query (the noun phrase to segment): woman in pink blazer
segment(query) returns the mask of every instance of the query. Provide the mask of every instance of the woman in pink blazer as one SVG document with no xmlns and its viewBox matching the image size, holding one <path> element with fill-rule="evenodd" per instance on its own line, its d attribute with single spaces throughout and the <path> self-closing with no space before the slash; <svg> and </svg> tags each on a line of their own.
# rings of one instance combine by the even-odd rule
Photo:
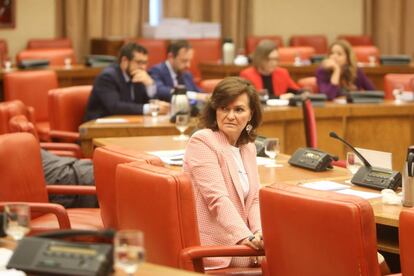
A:
<svg viewBox="0 0 414 276">
<path fill-rule="evenodd" d="M 270 40 L 261 40 L 257 46 L 253 54 L 252 60 L 253 65 L 240 72 L 240 76 L 252 82 L 255 87 L 259 92 L 264 89 L 267 90 L 271 98 L 290 98 L 294 94 L 299 92 L 299 87 L 291 78 L 288 71 L 284 68 L 278 67 L 278 63 L 279 55 L 276 44 Z"/>
<path fill-rule="evenodd" d="M 200 123 L 204 129 L 200 130 L 193 134 L 187 145 L 184 160 L 184 169 L 191 177 L 195 195 L 201 245 L 227 245 L 244 244 L 256 249 L 263 249 L 258 197 L 259 185 L 259 179 L 256 161 L 256 149 L 253 142 L 256 136 L 256 128 L 260 125 L 262 118 L 262 113 L 258 96 L 253 86 L 247 81 L 237 77 L 229 77 L 220 82 L 215 89 L 201 116 Z M 221 268 L 229 266 L 248 266 L 252 264 L 249 258 L 238 258 L 225 257 L 221 258 L 210 258 L 204 261 L 207 268 Z"/>
</svg>

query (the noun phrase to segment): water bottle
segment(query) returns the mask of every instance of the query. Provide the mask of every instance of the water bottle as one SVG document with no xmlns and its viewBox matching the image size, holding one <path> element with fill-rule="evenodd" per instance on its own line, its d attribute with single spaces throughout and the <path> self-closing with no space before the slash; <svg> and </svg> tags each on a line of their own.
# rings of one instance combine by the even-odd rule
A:
<svg viewBox="0 0 414 276">
<path fill-rule="evenodd" d="M 402 183 L 403 193 L 403 206 L 409 207 L 413 207 L 414 205 L 414 146 L 410 146 L 408 149 L 406 162 L 404 167 Z"/>
<path fill-rule="evenodd" d="M 229 38 L 225 38 L 227 39 L 224 39 L 224 44 L 223 42 L 222 48 L 223 64 L 233 64 L 233 63 L 235 56 L 235 47 L 232 41 L 233 40 Z"/>
<path fill-rule="evenodd" d="M 184 85 L 177 85 L 174 90 L 172 95 L 171 104 L 171 115 L 173 116 L 177 114 L 178 113 L 190 113 L 190 107 L 189 100 L 187 96 L 187 91 Z"/>
</svg>

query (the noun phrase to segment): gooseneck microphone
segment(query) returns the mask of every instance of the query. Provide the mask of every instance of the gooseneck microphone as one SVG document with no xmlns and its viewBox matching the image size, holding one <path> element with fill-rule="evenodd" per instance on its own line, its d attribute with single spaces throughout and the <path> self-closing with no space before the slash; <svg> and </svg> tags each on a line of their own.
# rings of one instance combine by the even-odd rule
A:
<svg viewBox="0 0 414 276">
<path fill-rule="evenodd" d="M 372 167 L 370 163 L 358 152 L 355 148 L 342 138 L 338 136 L 335 132 L 330 132 L 329 135 L 331 137 L 339 140 L 349 147 L 350 148 L 351 148 L 354 153 L 358 156 L 361 161 L 363 161 L 364 165 L 369 168 Z"/>
</svg>

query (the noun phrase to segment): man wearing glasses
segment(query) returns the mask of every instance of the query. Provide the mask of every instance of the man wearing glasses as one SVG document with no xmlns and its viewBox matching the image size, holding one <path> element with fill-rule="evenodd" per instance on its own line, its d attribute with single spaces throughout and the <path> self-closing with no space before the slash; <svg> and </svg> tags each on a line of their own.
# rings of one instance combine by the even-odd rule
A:
<svg viewBox="0 0 414 276">
<path fill-rule="evenodd" d="M 120 50 L 118 62 L 104 69 L 102 73 L 96 78 L 93 87 L 92 92 L 89 98 L 85 114 L 85 121 L 91 120 L 111 115 L 150 114 L 149 100 L 154 97 L 157 92 L 155 82 L 146 71 L 148 59 L 148 51 L 143 47 L 135 43 L 127 43 Z M 166 114 L 169 110 L 169 103 L 158 100 L 159 114 Z"/>
</svg>

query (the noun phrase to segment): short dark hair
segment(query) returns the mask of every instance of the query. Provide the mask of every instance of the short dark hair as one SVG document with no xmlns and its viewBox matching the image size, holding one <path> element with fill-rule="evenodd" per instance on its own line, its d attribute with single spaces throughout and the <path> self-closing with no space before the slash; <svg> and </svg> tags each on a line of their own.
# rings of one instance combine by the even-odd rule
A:
<svg viewBox="0 0 414 276">
<path fill-rule="evenodd" d="M 255 67 L 260 67 L 263 62 L 267 60 L 271 52 L 278 49 L 276 44 L 274 41 L 265 39 L 267 40 L 261 40 L 256 47 L 254 52 L 253 53 L 252 58 L 252 62 Z"/>
<path fill-rule="evenodd" d="M 192 48 L 190 44 L 187 40 L 178 40 L 174 41 L 171 41 L 167 49 L 167 54 L 171 53 L 174 56 L 172 57 L 176 57 L 177 56 L 179 51 L 183 48 L 187 49 L 191 49 Z"/>
<path fill-rule="evenodd" d="M 262 110 L 258 93 L 250 81 L 237 77 L 228 77 L 218 83 L 201 114 L 199 125 L 200 128 L 208 128 L 214 131 L 218 131 L 216 112 L 218 108 L 224 107 L 230 104 L 239 96 L 243 94 L 247 95 L 249 99 L 249 105 L 252 115 L 250 122 L 249 122 L 252 126 L 252 130 L 248 133 L 244 128 L 236 144 L 241 145 L 254 141 L 257 135 L 256 132 L 262 121 Z"/>
<path fill-rule="evenodd" d="M 138 44 L 133 42 L 130 42 L 123 45 L 120 50 L 119 53 L 118 61 L 121 62 L 122 58 L 122 57 L 126 57 L 127 59 L 131 61 L 133 58 L 135 52 L 141 53 L 145 55 L 148 55 L 148 52 L 146 48 Z"/>
</svg>

